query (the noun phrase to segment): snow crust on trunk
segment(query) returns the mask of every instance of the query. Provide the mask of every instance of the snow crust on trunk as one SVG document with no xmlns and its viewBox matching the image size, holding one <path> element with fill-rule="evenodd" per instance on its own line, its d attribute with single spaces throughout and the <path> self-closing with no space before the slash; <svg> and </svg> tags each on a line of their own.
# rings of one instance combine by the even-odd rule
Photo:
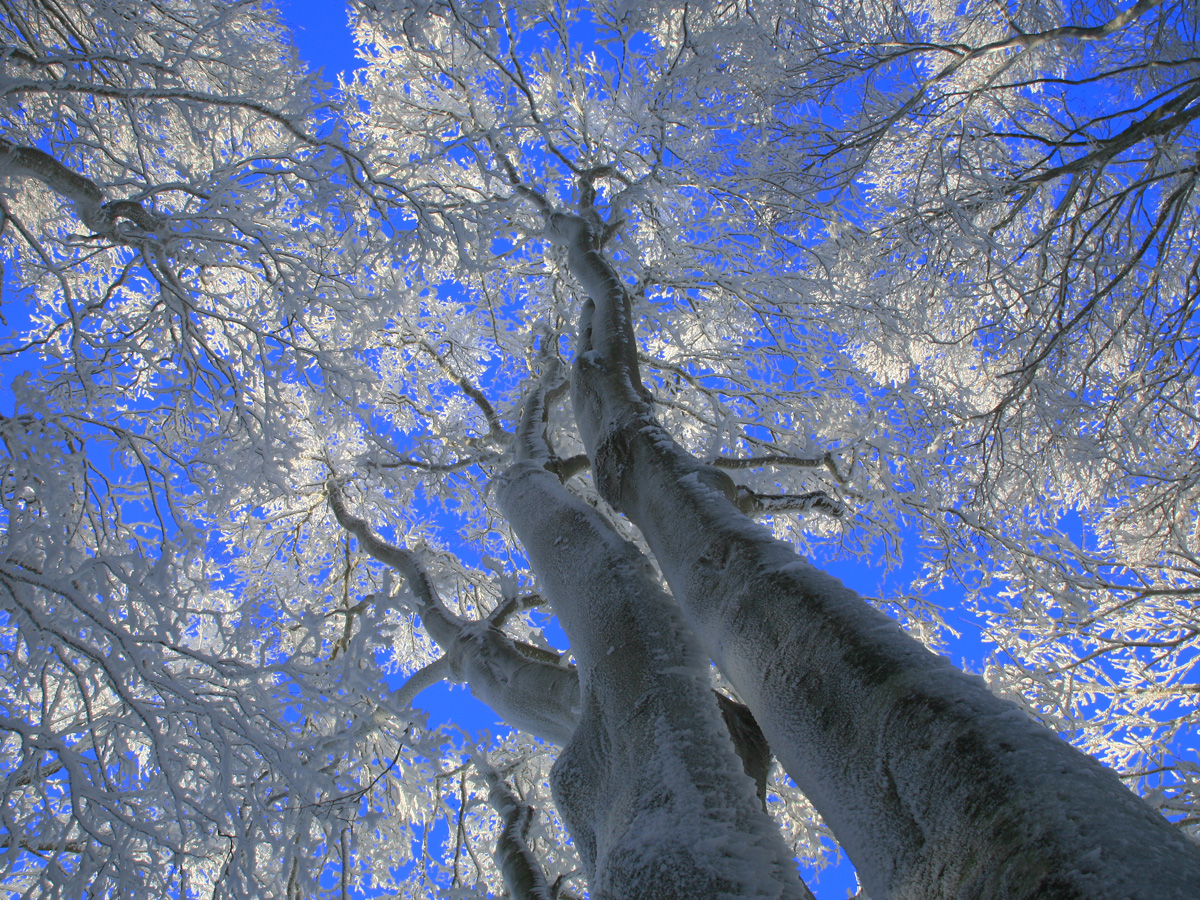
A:
<svg viewBox="0 0 1200 900">
<path fill-rule="evenodd" d="M 559 216 L 550 233 L 567 246 L 570 270 L 587 292 L 571 389 L 576 413 L 599 492 L 642 530 L 694 631 L 756 717 L 778 759 L 834 830 L 875 900 L 918 898 L 1097 898 L 1194 899 L 1200 891 L 1200 850 L 1120 783 L 1118 777 L 991 693 L 981 679 L 965 674 L 932 653 L 837 580 L 819 571 L 736 509 L 732 481 L 683 451 L 655 420 L 640 385 L 627 293 L 596 247 L 583 220 Z"/>
<path fill-rule="evenodd" d="M 466 624 L 459 633 L 451 650 L 451 668 L 457 680 L 466 682 L 472 695 L 487 705 L 509 726 L 560 746 L 566 746 L 578 726 L 580 695 L 578 674 L 570 668 L 530 659 L 517 649 L 513 641 L 488 622 Z"/>
<path fill-rule="evenodd" d="M 552 791 L 585 864 L 591 897 L 656 900 L 731 897 L 811 898 L 778 831 L 761 808 L 755 789 L 733 748 L 708 681 L 707 662 L 641 553 L 612 530 L 601 514 L 568 492 L 537 458 L 519 460 L 501 480 L 497 497 L 570 641 L 581 679 L 581 723 L 552 770 Z"/>
</svg>

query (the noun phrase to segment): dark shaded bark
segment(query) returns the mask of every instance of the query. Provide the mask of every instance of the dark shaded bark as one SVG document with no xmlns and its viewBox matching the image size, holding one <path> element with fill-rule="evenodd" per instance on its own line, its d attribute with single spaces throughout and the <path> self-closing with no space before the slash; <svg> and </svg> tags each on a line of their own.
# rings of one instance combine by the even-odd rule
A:
<svg viewBox="0 0 1200 900">
<path fill-rule="evenodd" d="M 522 803 L 499 775 L 489 765 L 478 763 L 489 785 L 489 802 L 503 823 L 494 856 L 512 900 L 553 900 L 553 893 L 537 860 L 528 844 L 527 838 L 534 811 L 530 806 Z"/>
<path fill-rule="evenodd" d="M 733 743 L 734 748 L 742 762 L 743 771 L 754 781 L 757 794 L 765 812 L 767 784 L 772 756 L 767 740 L 748 707 L 717 692 L 717 698 L 722 717 Z"/>
</svg>

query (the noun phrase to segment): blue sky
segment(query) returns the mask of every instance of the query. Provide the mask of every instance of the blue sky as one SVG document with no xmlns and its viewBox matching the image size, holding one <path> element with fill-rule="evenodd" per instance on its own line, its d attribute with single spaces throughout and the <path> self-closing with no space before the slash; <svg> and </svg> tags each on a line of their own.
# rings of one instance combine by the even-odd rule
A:
<svg viewBox="0 0 1200 900">
<path fill-rule="evenodd" d="M 295 42 L 301 55 L 313 68 L 324 69 L 326 79 L 333 82 L 338 72 L 355 67 L 354 45 L 348 26 L 348 18 L 345 5 L 337 0 L 281 0 L 279 7 L 292 29 Z"/>
</svg>

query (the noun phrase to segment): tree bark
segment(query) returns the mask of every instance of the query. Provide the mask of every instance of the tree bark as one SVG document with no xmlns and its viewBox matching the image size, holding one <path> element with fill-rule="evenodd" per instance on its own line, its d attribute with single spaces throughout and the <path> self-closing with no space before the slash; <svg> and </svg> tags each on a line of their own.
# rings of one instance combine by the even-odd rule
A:
<svg viewBox="0 0 1200 900">
<path fill-rule="evenodd" d="M 682 450 L 656 421 L 639 377 L 628 294 L 583 219 L 559 214 L 550 217 L 550 236 L 567 247 L 569 269 L 585 290 L 572 388 L 576 414 L 599 493 L 641 529 L 690 625 L 756 717 L 781 764 L 820 811 L 855 864 L 865 887 L 875 900 L 1086 898 L 1193 899 L 1200 884 L 1200 850 L 1122 785 L 1116 775 L 1068 744 L 904 633 L 897 624 L 740 513 L 731 479 Z"/>
<path fill-rule="evenodd" d="M 115 226 L 118 220 L 126 218 L 148 234 L 154 234 L 161 224 L 159 218 L 136 201 L 124 200 L 105 202 L 104 192 L 98 185 L 68 168 L 48 154 L 36 148 L 18 146 L 0 137 L 0 174 L 34 178 L 56 193 L 73 203 L 82 222 L 97 232 L 115 238 Z"/>
<path fill-rule="evenodd" d="M 489 785 L 489 803 L 503 821 L 494 856 L 512 900 L 554 900 L 554 895 L 536 858 L 526 840 L 534 812 L 533 808 L 521 802 L 499 775 L 486 760 L 477 759 L 476 764 Z"/>
<path fill-rule="evenodd" d="M 554 765 L 551 782 L 556 804 L 583 859 L 592 898 L 660 900 L 729 897 L 811 898 L 779 833 L 761 808 L 753 785 L 736 756 L 709 683 L 707 661 L 638 549 L 617 535 L 602 514 L 567 491 L 548 467 L 553 457 L 540 432 L 544 391 L 538 391 L 528 406 L 516 443 L 517 461 L 502 478 L 497 495 L 500 505 L 522 544 L 557 617 L 569 637 L 580 675 L 581 713 L 579 728 Z"/>
</svg>

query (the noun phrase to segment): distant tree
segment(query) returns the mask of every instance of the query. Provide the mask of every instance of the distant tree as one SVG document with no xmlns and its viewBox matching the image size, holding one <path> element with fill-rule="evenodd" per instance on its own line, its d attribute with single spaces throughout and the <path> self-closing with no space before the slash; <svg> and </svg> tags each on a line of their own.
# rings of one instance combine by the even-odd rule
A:
<svg viewBox="0 0 1200 900">
<path fill-rule="evenodd" d="M 1196 527 L 1195 217 L 1197 13 L 1181 4 L 1104 8 L 616 4 L 362 2 L 351 9 L 366 66 L 331 94 L 303 75 L 274 12 L 255 3 L 96 3 L 4 6 L 5 107 L 1 152 L 8 365 L 16 407 L 5 420 L 2 715 L 4 886 L 29 896 L 344 896 L 357 888 L 522 896 L 807 896 L 789 863 L 833 831 L 873 897 L 1182 897 L 1200 878 L 1190 769 L 1178 742 L 1194 725 Z M 940 642 L 943 612 L 920 591 L 950 577 L 965 585 L 998 646 L 992 686 L 1113 765 L 1177 824 L 1169 824 L 1108 771 L 921 645 Z M 889 606 L 910 632 L 798 557 L 838 539 L 853 552 L 892 555 L 915 529 L 926 566 L 911 595 Z M 463 743 L 410 709 L 416 692 L 443 677 L 465 682 L 517 732 Z M 569 634 L 569 659 L 545 641 L 543 605 Z M 776 771 L 767 779 L 764 738 L 804 798 Z M 442 545 L 436 525 L 452 515 L 462 530 Z"/>
</svg>

